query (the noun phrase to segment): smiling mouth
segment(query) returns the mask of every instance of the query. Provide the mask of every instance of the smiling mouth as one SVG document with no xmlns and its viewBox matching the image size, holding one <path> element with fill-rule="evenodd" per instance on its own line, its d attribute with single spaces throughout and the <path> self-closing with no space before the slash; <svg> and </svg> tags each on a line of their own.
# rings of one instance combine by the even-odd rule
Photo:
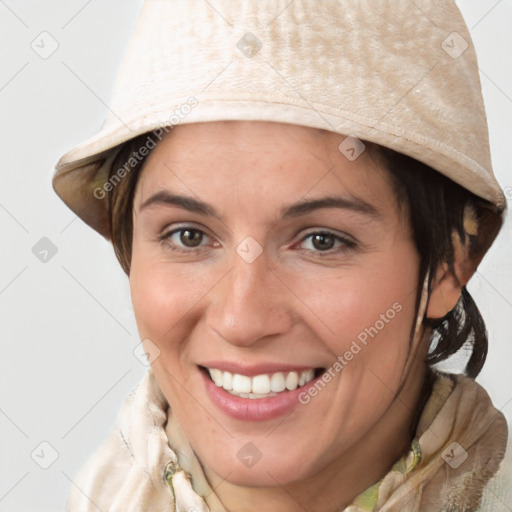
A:
<svg viewBox="0 0 512 512">
<path fill-rule="evenodd" d="M 298 372 L 293 371 L 289 372 L 279 372 L 257 375 L 250 377 L 245 375 L 237 374 L 213 368 L 200 367 L 201 369 L 217 387 L 222 388 L 229 393 L 242 398 L 257 399 L 273 397 L 286 392 L 295 390 L 307 384 L 324 372 L 325 368 L 312 368 Z"/>
</svg>

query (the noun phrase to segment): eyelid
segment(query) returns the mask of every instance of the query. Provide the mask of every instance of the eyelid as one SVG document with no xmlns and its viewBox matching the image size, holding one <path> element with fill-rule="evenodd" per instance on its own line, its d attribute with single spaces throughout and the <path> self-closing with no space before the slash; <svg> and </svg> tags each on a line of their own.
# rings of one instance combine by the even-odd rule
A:
<svg viewBox="0 0 512 512">
<path fill-rule="evenodd" d="M 181 222 L 174 223 L 167 225 L 162 229 L 160 230 L 159 237 L 164 237 L 169 235 L 175 232 L 188 229 L 193 230 L 199 231 L 203 233 L 211 238 L 206 227 L 198 223 L 193 222 L 185 222 L 179 223 Z"/>
<path fill-rule="evenodd" d="M 301 231 L 305 231 L 304 238 L 313 234 L 329 234 L 349 241 L 353 241 L 355 244 L 355 239 L 350 235 L 346 233 L 339 231 L 335 229 L 323 227 L 313 227 L 311 228 L 307 228 Z"/>
</svg>

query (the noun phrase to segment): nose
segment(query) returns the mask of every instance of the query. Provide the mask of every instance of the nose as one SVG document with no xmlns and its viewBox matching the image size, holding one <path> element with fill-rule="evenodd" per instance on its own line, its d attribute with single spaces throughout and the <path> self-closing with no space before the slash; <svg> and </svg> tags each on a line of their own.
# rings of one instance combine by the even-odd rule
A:
<svg viewBox="0 0 512 512">
<path fill-rule="evenodd" d="M 285 333 L 289 330 L 292 324 L 290 292 L 277 276 L 276 271 L 269 267 L 267 259 L 263 254 L 250 264 L 236 254 L 233 259 L 233 264 L 229 272 L 216 288 L 211 298 L 208 314 L 208 326 L 227 342 L 233 345 L 243 347 L 252 345 L 263 340 L 269 341 L 270 337 Z"/>
</svg>

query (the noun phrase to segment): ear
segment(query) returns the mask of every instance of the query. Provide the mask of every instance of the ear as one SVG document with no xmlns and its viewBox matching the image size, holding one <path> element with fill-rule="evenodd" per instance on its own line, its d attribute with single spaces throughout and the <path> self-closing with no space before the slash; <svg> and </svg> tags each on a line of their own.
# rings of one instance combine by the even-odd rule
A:
<svg viewBox="0 0 512 512">
<path fill-rule="evenodd" d="M 452 242 L 454 250 L 454 265 L 455 275 L 450 269 L 448 263 L 445 262 L 439 265 L 434 279 L 432 285 L 426 314 L 427 318 L 436 319 L 443 317 L 455 307 L 461 295 L 462 287 L 466 285 L 476 270 L 477 266 L 469 257 L 469 237 L 466 237 L 466 245 L 462 244 L 458 234 L 454 232 L 452 236 Z"/>
</svg>

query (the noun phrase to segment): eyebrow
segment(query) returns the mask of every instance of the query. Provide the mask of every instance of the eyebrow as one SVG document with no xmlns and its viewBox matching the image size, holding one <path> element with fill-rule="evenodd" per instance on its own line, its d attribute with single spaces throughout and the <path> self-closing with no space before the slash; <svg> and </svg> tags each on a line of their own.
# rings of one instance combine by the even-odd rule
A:
<svg viewBox="0 0 512 512">
<path fill-rule="evenodd" d="M 153 206 L 159 206 L 163 205 L 176 206 L 189 211 L 192 212 L 210 216 L 217 218 L 221 218 L 213 207 L 202 201 L 187 196 L 172 194 L 166 191 L 159 191 L 147 199 L 140 207 L 140 211 Z"/>
<path fill-rule="evenodd" d="M 334 196 L 328 196 L 323 198 L 302 200 L 282 209 L 280 213 L 282 218 L 291 218 L 300 216 L 321 208 L 338 208 L 353 211 L 357 213 L 366 215 L 377 219 L 382 217 L 380 211 L 374 206 L 359 198 L 352 196 L 348 197 Z M 222 216 L 210 205 L 200 200 L 187 196 L 173 194 L 167 191 L 159 191 L 147 199 L 140 207 L 140 211 L 149 207 L 165 205 L 178 207 L 194 213 L 210 216 L 220 220 Z"/>
<path fill-rule="evenodd" d="M 285 208 L 281 212 L 281 216 L 284 218 L 296 217 L 308 213 L 317 209 L 326 208 L 336 208 L 354 211 L 354 212 L 367 215 L 376 218 L 381 218 L 379 210 L 374 206 L 359 198 L 353 197 L 328 196 L 323 198 L 306 200 L 301 201 Z"/>
</svg>

